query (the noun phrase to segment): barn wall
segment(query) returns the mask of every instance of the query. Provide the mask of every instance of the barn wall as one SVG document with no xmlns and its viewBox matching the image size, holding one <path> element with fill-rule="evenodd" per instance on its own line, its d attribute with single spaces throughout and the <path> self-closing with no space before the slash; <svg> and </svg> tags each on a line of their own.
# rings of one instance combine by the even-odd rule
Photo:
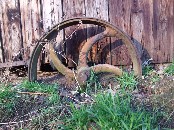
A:
<svg viewBox="0 0 174 130">
<path fill-rule="evenodd" d="M 21 60 L 27 60 L 30 58 L 34 45 L 41 35 L 55 24 L 69 18 L 86 16 L 87 17 L 91 17 L 100 18 L 110 22 L 114 25 L 117 26 L 130 36 L 137 47 L 143 61 L 149 58 L 153 58 L 153 63 L 159 63 L 172 62 L 174 57 L 174 0 L 11 0 L 0 0 L 0 62 L 9 62 Z M 97 62 L 110 63 L 114 65 L 123 64 L 129 64 L 131 63 L 127 49 L 120 39 L 114 38 L 105 38 L 96 44 L 89 55 L 89 59 Z M 95 34 L 102 29 L 90 25 L 89 27 L 80 26 L 78 33 L 73 36 L 74 40 L 67 40 L 65 46 L 66 55 L 77 62 L 79 52 L 78 51 L 87 39 L 89 37 Z M 65 38 L 64 34 L 68 35 L 70 31 L 74 29 L 73 27 L 59 33 L 59 37 Z M 92 55 L 99 53 L 97 47 L 104 51 L 96 58 Z M 41 58 L 45 62 L 49 62 L 49 58 L 47 55 Z M 103 56 L 107 56 L 106 57 L 104 61 Z M 106 42 L 109 43 L 106 47 Z M 74 53 L 75 50 L 77 53 Z"/>
</svg>

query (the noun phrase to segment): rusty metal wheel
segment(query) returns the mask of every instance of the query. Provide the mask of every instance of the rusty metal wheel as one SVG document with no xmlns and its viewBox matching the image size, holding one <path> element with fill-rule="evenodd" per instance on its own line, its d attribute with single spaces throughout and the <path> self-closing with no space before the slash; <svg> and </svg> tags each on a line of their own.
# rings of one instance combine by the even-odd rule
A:
<svg viewBox="0 0 174 130">
<path fill-rule="evenodd" d="M 54 44 L 53 44 L 56 38 L 60 31 L 72 26 L 82 24 L 87 24 L 100 26 L 105 29 L 104 30 L 104 31 L 92 37 L 88 38 L 87 42 L 84 44 L 79 54 L 79 59 L 77 64 L 76 77 L 76 78 L 80 84 L 84 84 L 87 79 L 88 79 L 90 70 L 92 69 L 93 71 L 97 73 L 104 72 L 108 72 L 113 73 L 116 75 L 121 76 L 122 74 L 122 70 L 115 66 L 108 64 L 99 64 L 89 67 L 87 64 L 87 57 L 90 50 L 95 43 L 100 40 L 106 37 L 118 37 L 126 44 L 128 51 L 129 54 L 133 64 L 133 70 L 136 76 L 141 76 L 142 72 L 142 69 L 140 59 L 135 46 L 133 44 L 129 37 L 122 31 L 116 27 L 106 21 L 94 18 L 72 18 L 74 19 L 69 19 L 62 22 L 56 25 L 41 37 L 39 41 L 37 43 L 34 49 L 30 60 L 29 67 L 29 80 L 32 81 L 36 81 L 37 79 L 37 64 L 39 56 L 42 50 L 44 45 L 49 42 L 49 49 L 50 57 L 56 69 L 61 73 L 66 76 L 70 78 L 74 78 L 74 74 L 73 70 L 70 69 L 65 66 L 57 55 L 58 55 L 55 50 Z M 57 44 L 59 47 L 61 43 L 57 42 Z"/>
</svg>

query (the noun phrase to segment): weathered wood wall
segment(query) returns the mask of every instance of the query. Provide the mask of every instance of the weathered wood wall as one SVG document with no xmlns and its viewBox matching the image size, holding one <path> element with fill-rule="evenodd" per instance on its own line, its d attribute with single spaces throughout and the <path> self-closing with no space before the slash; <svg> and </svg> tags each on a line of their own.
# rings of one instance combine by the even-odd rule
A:
<svg viewBox="0 0 174 130">
<path fill-rule="evenodd" d="M 22 60 L 28 60 L 32 52 L 33 46 L 32 46 L 39 38 L 46 31 L 55 24 L 69 18 L 82 16 L 100 18 L 105 20 L 117 26 L 130 36 L 136 45 L 143 60 L 150 58 L 153 58 L 153 63 L 161 63 L 173 61 L 174 55 L 174 0 L 0 0 L 0 63 Z M 126 47 L 122 43 L 120 39 L 112 38 L 105 38 L 96 45 L 92 50 L 95 53 L 97 53 L 96 47 L 99 46 L 105 50 L 98 60 L 98 62 L 103 62 L 115 64 L 129 64 L 130 62 L 129 56 L 126 52 Z M 97 33 L 101 28 L 96 29 L 93 25 L 89 29 L 82 26 L 79 30 L 85 28 L 84 30 L 80 31 L 79 36 L 72 40 L 66 42 L 66 49 L 67 55 L 69 55 L 76 61 L 79 53 L 74 53 L 74 50 L 78 50 L 79 42 L 85 41 L 80 39 L 89 37 Z M 63 31 L 59 33 L 59 37 L 64 37 L 64 33 L 67 34 L 73 27 L 68 30 Z M 105 44 L 106 41 L 112 43 L 107 46 Z M 102 56 L 107 56 L 104 61 Z M 75 46 L 74 42 L 77 43 Z M 72 46 L 72 41 L 74 45 Z"/>
</svg>

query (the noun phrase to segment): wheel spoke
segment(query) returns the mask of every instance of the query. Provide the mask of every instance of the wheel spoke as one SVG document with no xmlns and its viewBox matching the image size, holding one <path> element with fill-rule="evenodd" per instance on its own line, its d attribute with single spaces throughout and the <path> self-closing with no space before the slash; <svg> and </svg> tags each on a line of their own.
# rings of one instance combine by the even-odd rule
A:
<svg viewBox="0 0 174 130">
<path fill-rule="evenodd" d="M 89 52 L 94 44 L 98 41 L 106 37 L 112 37 L 116 36 L 117 32 L 116 34 L 116 31 L 111 28 L 107 27 L 106 27 L 105 31 L 102 32 L 92 37 L 87 39 L 87 41 L 83 46 L 81 50 L 79 55 L 79 59 L 78 68 L 83 67 L 88 67 L 87 62 L 87 57 Z"/>
<path fill-rule="evenodd" d="M 69 77 L 73 77 L 73 71 L 64 66 L 57 56 L 57 55 L 54 49 L 52 44 L 50 42 L 49 47 L 50 57 L 55 67 L 58 71 L 64 75 L 67 75 Z"/>
<path fill-rule="evenodd" d="M 91 69 L 96 73 L 107 72 L 115 74 L 117 76 L 122 76 L 122 72 L 123 74 L 122 70 L 115 66 L 108 64 L 100 64 L 96 65 L 89 68 Z"/>
</svg>

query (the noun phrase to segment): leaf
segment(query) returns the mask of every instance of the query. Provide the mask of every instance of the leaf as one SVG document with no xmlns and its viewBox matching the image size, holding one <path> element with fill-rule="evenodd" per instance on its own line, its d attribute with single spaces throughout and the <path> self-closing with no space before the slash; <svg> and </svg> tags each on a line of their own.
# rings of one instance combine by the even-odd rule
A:
<svg viewBox="0 0 174 130">
<path fill-rule="evenodd" d="M 128 126 L 125 124 L 123 120 L 121 120 L 122 125 L 123 125 L 126 130 L 129 130 Z"/>
</svg>

